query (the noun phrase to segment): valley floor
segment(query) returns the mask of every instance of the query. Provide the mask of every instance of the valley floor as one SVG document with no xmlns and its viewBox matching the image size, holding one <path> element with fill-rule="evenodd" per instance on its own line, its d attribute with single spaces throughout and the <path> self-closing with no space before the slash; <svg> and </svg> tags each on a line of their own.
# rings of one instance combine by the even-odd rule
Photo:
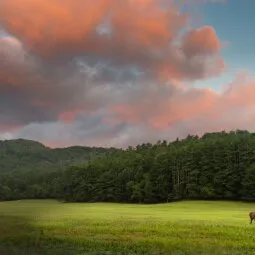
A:
<svg viewBox="0 0 255 255">
<path fill-rule="evenodd" d="M 16 255 L 31 254 L 37 255 L 44 254 L 89 254 L 93 255 L 100 254 L 138 254 L 171 254 L 176 255 L 186 254 L 193 255 L 204 254 L 208 255 L 241 254 L 255 254 L 255 224 L 250 226 L 248 212 L 255 210 L 255 203 L 230 202 L 190 201 L 153 205 L 143 205 L 100 203 L 62 203 L 52 200 L 26 200 L 10 202 L 0 202 L 0 254 Z"/>
</svg>

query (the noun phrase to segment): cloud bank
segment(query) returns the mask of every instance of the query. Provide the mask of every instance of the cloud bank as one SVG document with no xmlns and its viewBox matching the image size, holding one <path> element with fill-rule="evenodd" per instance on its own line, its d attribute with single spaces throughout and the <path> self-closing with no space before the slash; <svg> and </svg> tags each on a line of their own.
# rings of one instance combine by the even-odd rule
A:
<svg viewBox="0 0 255 255">
<path fill-rule="evenodd" d="M 173 139 L 190 134 L 235 128 L 253 128 L 254 108 L 251 96 L 255 85 L 255 80 L 251 79 L 244 82 L 243 78 L 232 82 L 223 93 L 217 93 L 207 88 L 196 89 L 189 85 L 194 81 L 201 80 L 220 75 L 226 67 L 221 55 L 222 43 L 213 27 L 209 26 L 190 28 L 191 15 L 181 12 L 180 2 L 159 0 L 28 0 L 15 0 L 0 0 L 0 27 L 5 32 L 0 37 L 0 140 L 20 137 L 38 140 L 50 146 L 87 145 L 124 147 L 130 145 L 162 139 Z"/>
</svg>

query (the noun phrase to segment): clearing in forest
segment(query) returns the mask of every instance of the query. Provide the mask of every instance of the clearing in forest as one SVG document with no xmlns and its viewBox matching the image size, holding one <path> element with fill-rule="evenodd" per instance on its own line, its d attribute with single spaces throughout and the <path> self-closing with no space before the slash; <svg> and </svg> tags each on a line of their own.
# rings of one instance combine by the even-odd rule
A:
<svg viewBox="0 0 255 255">
<path fill-rule="evenodd" d="M 205 254 L 232 254 L 255 254 L 255 224 L 249 224 L 249 212 L 255 210 L 255 203 L 227 202 L 189 201 L 152 205 L 119 204 L 105 203 L 63 203 L 52 200 L 22 200 L 24 201 L 0 202 L 0 254 L 55 254 L 130 254 L 171 254 L 175 255 L 186 254 L 192 255 Z"/>
</svg>

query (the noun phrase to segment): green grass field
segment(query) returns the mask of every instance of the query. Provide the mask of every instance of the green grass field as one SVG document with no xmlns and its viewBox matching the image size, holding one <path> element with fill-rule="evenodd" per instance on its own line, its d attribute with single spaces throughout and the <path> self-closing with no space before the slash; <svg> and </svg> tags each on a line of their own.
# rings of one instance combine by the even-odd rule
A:
<svg viewBox="0 0 255 255">
<path fill-rule="evenodd" d="M 152 205 L 138 205 L 95 203 L 62 203 L 51 200 L 23 200 L 25 201 L 5 202 L 0 202 L 0 255 L 15 254 L 59 254 L 63 255 L 68 254 L 167 254 L 179 255 L 184 254 L 194 255 L 203 254 L 209 255 L 213 254 L 255 254 L 255 224 L 250 226 L 248 215 L 250 211 L 255 210 L 255 204 L 251 203 L 225 202 L 210 202 L 194 201 Z"/>
</svg>

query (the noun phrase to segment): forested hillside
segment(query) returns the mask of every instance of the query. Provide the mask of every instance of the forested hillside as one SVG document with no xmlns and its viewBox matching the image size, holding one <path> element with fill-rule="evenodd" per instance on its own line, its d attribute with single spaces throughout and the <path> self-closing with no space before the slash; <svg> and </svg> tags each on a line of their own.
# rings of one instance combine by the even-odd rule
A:
<svg viewBox="0 0 255 255">
<path fill-rule="evenodd" d="M 189 136 L 185 139 L 172 142 L 160 141 L 156 144 L 143 144 L 136 147 L 130 147 L 126 150 L 113 150 L 103 155 L 90 160 L 86 164 L 69 167 L 66 171 L 44 174 L 43 178 L 30 178 L 26 176 L 19 178 L 12 175 L 1 177 L 0 199 L 35 198 L 56 198 L 68 201 L 101 201 L 147 203 L 167 202 L 176 199 L 227 199 L 250 200 L 255 198 L 255 134 L 244 131 L 231 132 L 209 133 L 201 137 L 195 136 Z"/>
<path fill-rule="evenodd" d="M 49 148 L 38 142 L 32 141 L 30 140 L 18 139 L 16 140 L 0 141 L 0 173 L 7 173 L 16 172 L 19 174 L 25 172 L 33 172 L 38 173 L 49 172 L 64 169 L 65 167 L 74 163 L 78 164 L 83 163 L 97 155 L 105 152 L 109 149 L 101 148 L 79 147 L 79 146 L 60 149 L 53 149 Z"/>
</svg>

